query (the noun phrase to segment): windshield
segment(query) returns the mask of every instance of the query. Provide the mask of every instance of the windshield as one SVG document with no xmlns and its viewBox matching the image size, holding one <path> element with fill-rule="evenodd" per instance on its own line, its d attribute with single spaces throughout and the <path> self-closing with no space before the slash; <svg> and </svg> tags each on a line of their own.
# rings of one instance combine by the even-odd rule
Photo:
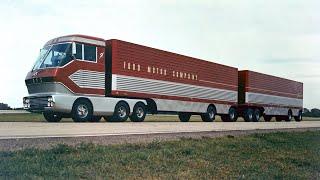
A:
<svg viewBox="0 0 320 180">
<path fill-rule="evenodd" d="M 47 68 L 58 67 L 62 66 L 66 64 L 72 60 L 72 53 L 71 48 L 72 50 L 72 44 L 70 43 L 66 43 L 62 44 L 58 44 L 50 46 L 46 46 L 42 49 L 40 50 L 40 54 L 33 68 L 33 70 L 42 69 Z"/>
</svg>

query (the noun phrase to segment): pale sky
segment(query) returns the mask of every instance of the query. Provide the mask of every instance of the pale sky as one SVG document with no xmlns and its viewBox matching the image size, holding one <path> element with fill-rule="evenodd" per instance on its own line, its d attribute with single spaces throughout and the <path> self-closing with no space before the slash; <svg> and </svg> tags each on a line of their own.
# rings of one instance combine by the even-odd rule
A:
<svg viewBox="0 0 320 180">
<path fill-rule="evenodd" d="M 242 69 L 248 69 L 304 82 L 304 106 L 308 108 L 320 107 L 320 4 L 319 0 L 222 0 L 160 0 L 156 1 L 144 0 L 111 1 L 101 0 L 1 0 L 0 5 L 0 37 L 1 41 L 0 48 L 0 102 L 4 102 L 13 107 L 22 107 L 22 97 L 27 95 L 27 90 L 23 80 L 32 66 L 41 48 L 47 40 L 60 36 L 70 34 L 84 34 L 109 39 L 115 38 L 216 62 Z"/>
</svg>

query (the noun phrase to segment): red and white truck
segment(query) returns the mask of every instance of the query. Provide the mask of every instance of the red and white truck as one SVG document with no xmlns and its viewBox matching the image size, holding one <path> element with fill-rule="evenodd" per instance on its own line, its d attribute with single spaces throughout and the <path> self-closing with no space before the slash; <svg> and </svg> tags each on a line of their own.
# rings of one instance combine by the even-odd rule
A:
<svg viewBox="0 0 320 180">
<path fill-rule="evenodd" d="M 249 71 L 240 71 L 236 68 L 160 50 L 119 40 L 106 40 L 99 38 L 81 35 L 70 35 L 53 39 L 47 42 L 41 50 L 38 59 L 32 69 L 28 74 L 25 81 L 30 95 L 23 98 L 24 108 L 32 112 L 42 112 L 46 120 L 50 122 L 58 122 L 64 117 L 72 117 L 75 122 L 98 121 L 103 117 L 110 121 L 122 122 L 128 119 L 135 122 L 143 121 L 147 113 L 155 114 L 159 113 L 174 113 L 179 115 L 180 120 L 184 122 L 189 121 L 191 115 L 201 115 L 202 120 L 208 122 L 214 121 L 216 115 L 220 115 L 223 121 L 236 121 L 239 115 L 244 117 L 246 121 L 258 121 L 262 115 L 267 119 L 274 116 L 279 120 L 288 120 L 294 117 L 298 120 L 302 120 L 302 83 L 286 80 Z M 275 85 L 272 78 L 276 78 L 279 82 Z M 256 76 L 264 76 L 259 81 Z"/>
</svg>

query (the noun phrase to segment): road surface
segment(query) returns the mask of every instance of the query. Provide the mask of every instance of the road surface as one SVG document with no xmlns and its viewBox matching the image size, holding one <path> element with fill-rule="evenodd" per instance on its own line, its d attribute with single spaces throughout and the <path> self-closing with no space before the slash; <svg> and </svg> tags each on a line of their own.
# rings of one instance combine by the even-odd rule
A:
<svg viewBox="0 0 320 180">
<path fill-rule="evenodd" d="M 320 121 L 304 121 L 300 122 L 259 122 L 255 123 L 241 122 L 228 123 L 224 122 L 215 122 L 211 123 L 201 122 L 191 122 L 187 123 L 175 122 L 163 122 L 125 123 L 56 123 L 34 122 L 0 122 L 0 139 L 34 138 L 61 137 L 105 136 L 142 134 L 181 133 L 204 132 L 236 131 L 258 130 L 281 129 L 310 128 L 320 128 Z"/>
<path fill-rule="evenodd" d="M 178 140 L 182 138 L 195 138 L 229 136 L 231 137 L 255 133 L 266 133 L 282 131 L 295 131 L 320 130 L 320 121 L 304 121 L 302 122 L 260 122 L 256 123 L 240 122 L 229 123 L 221 122 L 213 122 L 209 123 L 201 122 L 191 122 L 187 123 L 175 122 L 153 122 L 133 123 L 129 122 L 123 123 L 75 123 L 71 122 L 67 123 L 26 122 L 0 122 L 0 151 L 14 151 L 29 148 L 49 149 L 59 144 L 64 144 L 76 146 L 82 143 L 90 143 L 104 145 L 130 143 L 146 143 L 156 141 Z"/>
</svg>

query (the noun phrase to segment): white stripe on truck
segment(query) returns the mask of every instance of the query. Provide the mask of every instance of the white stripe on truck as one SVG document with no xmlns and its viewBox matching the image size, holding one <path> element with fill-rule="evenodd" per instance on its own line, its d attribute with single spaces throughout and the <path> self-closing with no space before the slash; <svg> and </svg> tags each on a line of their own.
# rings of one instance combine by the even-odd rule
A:
<svg viewBox="0 0 320 180">
<path fill-rule="evenodd" d="M 246 103 L 266 104 L 274 105 L 291 106 L 298 107 L 302 107 L 303 105 L 303 99 L 293 98 L 279 96 L 262 94 L 260 93 L 256 93 L 246 92 Z"/>
<path fill-rule="evenodd" d="M 195 98 L 207 100 L 215 100 L 231 102 L 237 102 L 237 91 L 226 90 L 222 89 L 212 88 L 187 84 L 164 81 L 151 79 L 141 78 L 131 76 L 117 75 L 113 75 L 112 78 L 113 83 L 112 84 L 112 90 L 127 91 L 135 92 L 140 93 L 145 93 L 170 96 L 174 96 L 191 98 Z"/>
</svg>

